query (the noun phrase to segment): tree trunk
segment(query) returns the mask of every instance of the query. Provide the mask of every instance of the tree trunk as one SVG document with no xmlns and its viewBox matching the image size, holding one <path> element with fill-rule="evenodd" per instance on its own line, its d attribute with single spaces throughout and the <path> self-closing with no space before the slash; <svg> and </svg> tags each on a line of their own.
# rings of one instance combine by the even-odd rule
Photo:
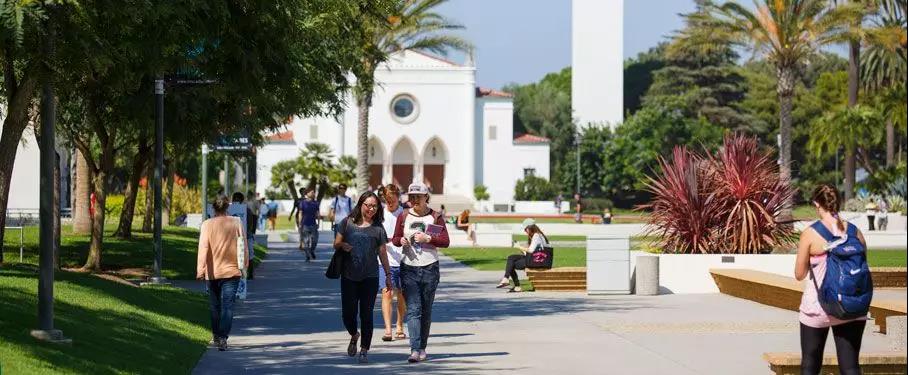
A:
<svg viewBox="0 0 908 375">
<path fill-rule="evenodd" d="M 852 198 L 855 184 L 856 155 L 856 150 L 852 147 L 845 146 L 844 163 L 844 168 L 845 174 L 843 191 L 844 190 L 845 201 Z"/>
<path fill-rule="evenodd" d="M 355 184 L 359 191 L 364 191 L 368 185 L 370 171 L 368 164 L 368 139 L 369 117 L 369 110 L 371 106 L 371 93 L 365 94 L 357 101 L 358 107 L 357 151 L 356 179 Z"/>
<path fill-rule="evenodd" d="M 102 148 L 99 166 L 95 171 L 92 182 L 96 199 L 96 205 L 92 219 L 92 232 L 88 256 L 85 264 L 81 269 L 94 272 L 101 271 L 101 254 L 103 245 L 107 188 L 108 184 L 107 180 L 114 167 L 114 162 L 115 152 L 112 145 L 114 141 L 110 139 L 107 145 L 103 145 Z"/>
<path fill-rule="evenodd" d="M 60 258 L 61 230 L 61 218 L 60 220 L 61 205 L 60 201 L 61 197 L 60 159 L 59 153 L 55 153 L 56 159 L 54 166 L 53 187 L 54 196 L 53 213 L 53 227 L 54 237 L 53 242 L 54 246 L 53 253 L 53 261 L 54 269 L 60 270 Z"/>
<path fill-rule="evenodd" d="M 4 263 L 2 247 L 3 249 L 7 211 L 12 173 L 20 140 L 23 132 L 27 125 L 27 112 L 36 91 L 37 81 L 30 76 L 23 78 L 18 87 L 14 86 L 15 76 L 10 74 L 12 65 L 7 65 L 7 73 L 4 73 L 4 84 L 8 86 L 5 93 L 6 105 L 6 117 L 3 122 L 3 129 L 0 138 L 0 263 Z"/>
<path fill-rule="evenodd" d="M 89 214 L 91 187 L 91 169 L 81 151 L 77 149 L 75 155 L 76 169 L 74 185 L 75 185 L 74 194 L 73 227 L 73 232 L 77 234 L 89 234 L 91 229 L 91 219 Z"/>
<path fill-rule="evenodd" d="M 163 196 L 162 219 L 162 226 L 169 226 L 172 209 L 172 203 L 174 188 L 174 176 L 170 168 L 166 168 L 167 172 L 168 171 L 166 180 L 165 189 Z"/>
<path fill-rule="evenodd" d="M 794 89 L 796 77 L 796 71 L 794 67 L 779 67 L 777 72 L 778 78 L 777 94 L 778 92 L 780 110 L 779 117 L 779 157 L 780 179 L 784 184 L 790 184 L 792 175 L 791 170 L 791 131 L 793 99 Z M 788 221 L 792 220 L 792 202 L 791 199 L 784 203 L 784 207 L 780 214 L 780 221 Z"/>
<path fill-rule="evenodd" d="M 153 224 L 154 215 L 153 196 L 153 167 L 151 161 L 146 165 L 145 174 L 146 179 L 145 196 L 145 200 L 144 204 L 145 206 L 142 229 L 142 232 L 147 233 L 151 233 Z"/>
<path fill-rule="evenodd" d="M 848 107 L 854 107 L 858 101 L 860 78 L 860 45 L 859 41 L 850 41 L 849 46 L 848 83 Z M 853 198 L 856 175 L 856 153 L 854 149 L 849 151 L 846 147 L 844 166 L 845 179 L 844 188 L 844 196 L 846 201 Z"/>
<path fill-rule="evenodd" d="M 896 140 L 894 124 L 893 120 L 890 118 L 886 120 L 886 166 L 891 167 L 895 165 L 895 148 Z"/>
<path fill-rule="evenodd" d="M 145 143 L 139 143 L 138 152 L 133 161 L 131 170 L 125 191 L 124 203 L 118 226 L 113 236 L 123 239 L 130 239 L 131 237 L 133 220 L 134 216 L 138 191 L 140 189 L 139 182 L 146 164 L 150 147 Z"/>
</svg>

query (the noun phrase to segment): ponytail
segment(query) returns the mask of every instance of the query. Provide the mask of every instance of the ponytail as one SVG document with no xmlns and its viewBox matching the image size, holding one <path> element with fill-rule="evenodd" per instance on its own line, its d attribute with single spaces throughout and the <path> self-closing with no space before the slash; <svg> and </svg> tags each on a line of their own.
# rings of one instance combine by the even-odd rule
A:
<svg viewBox="0 0 908 375">
<path fill-rule="evenodd" d="M 846 229 L 845 223 L 840 217 L 839 213 L 840 207 L 840 200 L 838 192 L 833 186 L 826 184 L 821 184 L 814 189 L 811 200 L 828 212 L 836 219 L 837 227 L 843 234 Z"/>
</svg>

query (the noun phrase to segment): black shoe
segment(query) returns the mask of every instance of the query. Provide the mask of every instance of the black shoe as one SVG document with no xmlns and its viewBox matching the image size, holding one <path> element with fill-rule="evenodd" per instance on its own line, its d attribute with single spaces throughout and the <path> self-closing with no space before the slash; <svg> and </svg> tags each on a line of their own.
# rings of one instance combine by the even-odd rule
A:
<svg viewBox="0 0 908 375">
<path fill-rule="evenodd" d="M 357 342 L 360 336 L 358 333 L 351 337 L 350 342 L 348 346 L 347 351 L 348 356 L 353 357 L 357 354 Z"/>
<path fill-rule="evenodd" d="M 226 338 L 222 338 L 218 341 L 217 346 L 219 351 L 226 351 L 227 349 L 227 340 Z"/>
</svg>

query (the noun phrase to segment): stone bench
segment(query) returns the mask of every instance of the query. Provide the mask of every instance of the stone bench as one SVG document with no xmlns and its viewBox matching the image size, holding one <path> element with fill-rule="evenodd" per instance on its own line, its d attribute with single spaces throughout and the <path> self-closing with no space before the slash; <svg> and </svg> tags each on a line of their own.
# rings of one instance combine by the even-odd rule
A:
<svg viewBox="0 0 908 375">
<path fill-rule="evenodd" d="M 528 278 L 536 291 L 574 291 L 581 292 L 586 291 L 587 270 L 586 267 L 560 267 L 548 269 L 527 269 L 526 272 Z"/>
<path fill-rule="evenodd" d="M 484 229 L 476 232 L 476 238 L 477 246 L 488 247 L 513 247 L 513 237 L 510 231 L 489 229 Z M 450 242 L 449 247 L 472 247 L 473 245 L 467 236 L 466 232 L 458 229 L 452 224 L 447 225 Z"/>
<path fill-rule="evenodd" d="M 798 311 L 803 289 L 803 282 L 799 282 L 792 278 L 776 274 L 745 269 L 710 269 L 710 273 L 721 293 L 793 311 Z M 880 299 L 876 298 L 871 302 L 870 315 L 880 328 L 880 333 L 886 333 L 886 318 L 889 316 L 906 315 L 906 304 L 905 300 Z"/>
<path fill-rule="evenodd" d="M 871 270 L 873 282 L 875 288 L 905 288 L 908 284 L 908 268 L 904 267 L 871 267 Z"/>
<path fill-rule="evenodd" d="M 861 369 L 864 374 L 906 374 L 906 355 L 904 351 L 902 352 L 891 352 L 861 353 L 859 357 L 859 362 Z M 763 358 L 769 365 L 772 372 L 778 375 L 800 375 L 800 371 L 801 353 L 772 352 L 763 354 Z M 824 355 L 823 360 L 823 364 L 820 374 L 839 374 L 837 359 L 834 353 Z"/>
</svg>

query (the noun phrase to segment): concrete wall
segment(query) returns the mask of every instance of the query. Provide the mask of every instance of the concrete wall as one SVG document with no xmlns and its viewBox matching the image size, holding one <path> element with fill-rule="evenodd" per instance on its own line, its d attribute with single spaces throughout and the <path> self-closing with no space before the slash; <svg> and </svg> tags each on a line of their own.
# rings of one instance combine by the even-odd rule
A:
<svg viewBox="0 0 908 375">
<path fill-rule="evenodd" d="M 709 268 L 744 269 L 749 269 L 777 274 L 793 278 L 793 273 L 796 254 L 731 255 L 661 254 L 659 263 L 660 293 L 688 294 L 697 293 L 718 293 L 719 291 L 709 272 Z M 723 257 L 731 262 L 723 261 Z"/>
<path fill-rule="evenodd" d="M 519 213 L 532 214 L 559 214 L 568 210 L 569 210 L 570 202 L 562 202 L 560 208 L 555 206 L 553 201 L 514 201 L 514 212 Z"/>
<path fill-rule="evenodd" d="M 18 146 L 15 162 L 13 167 L 8 204 L 8 210 L 12 211 L 19 210 L 37 210 L 39 206 L 40 175 L 39 174 L 40 151 L 31 127 L 27 127 L 23 133 L 22 138 Z"/>
</svg>

